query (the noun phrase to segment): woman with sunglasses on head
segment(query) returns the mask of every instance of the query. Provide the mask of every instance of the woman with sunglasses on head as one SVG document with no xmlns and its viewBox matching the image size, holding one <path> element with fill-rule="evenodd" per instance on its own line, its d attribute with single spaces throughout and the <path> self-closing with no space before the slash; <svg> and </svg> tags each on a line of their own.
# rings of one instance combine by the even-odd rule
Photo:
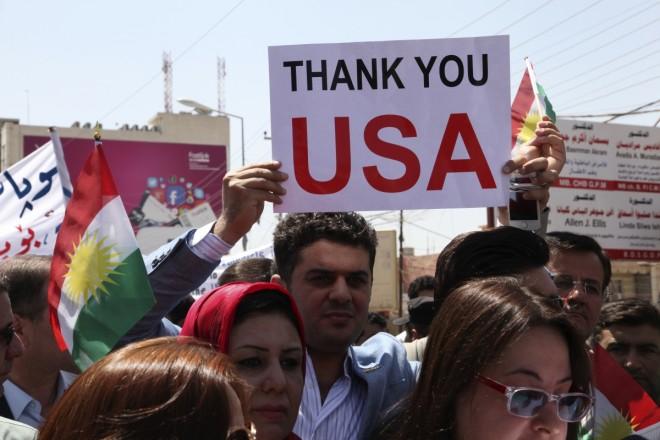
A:
<svg viewBox="0 0 660 440">
<path fill-rule="evenodd" d="M 563 313 L 551 302 L 525 289 L 514 278 L 489 278 L 464 284 L 450 294 L 433 321 L 418 383 L 411 397 L 395 408 L 374 438 L 383 439 L 486 439 L 509 440 L 536 439 L 577 439 L 578 422 L 588 413 L 592 403 L 590 394 L 589 361 L 582 342 Z"/>
<path fill-rule="evenodd" d="M 239 375 L 253 388 L 248 403 L 248 419 L 255 425 L 257 440 L 273 440 L 298 439 L 292 431 L 298 413 L 304 381 L 305 354 L 302 321 L 294 301 L 288 292 L 278 284 L 263 282 L 250 283 L 236 282 L 224 285 L 207 293 L 195 302 L 188 313 L 181 334 L 198 338 L 211 343 L 221 352 L 227 354 L 235 364 Z"/>
<path fill-rule="evenodd" d="M 219 439 L 248 440 L 250 436 L 245 424 L 245 404 L 248 387 L 237 375 L 228 357 L 218 353 L 209 344 L 187 338 L 166 337 L 148 340 L 129 345 L 104 357 L 80 375 L 53 408 L 38 436 L 39 440 L 119 439 L 124 440 L 199 439 L 215 440 Z"/>
</svg>

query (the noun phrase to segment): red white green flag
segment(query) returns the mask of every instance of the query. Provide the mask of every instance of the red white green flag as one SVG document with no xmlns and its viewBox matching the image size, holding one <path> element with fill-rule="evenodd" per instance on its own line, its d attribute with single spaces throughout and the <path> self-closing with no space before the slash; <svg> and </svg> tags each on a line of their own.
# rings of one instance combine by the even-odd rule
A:
<svg viewBox="0 0 660 440">
<path fill-rule="evenodd" d="M 48 294 L 52 329 L 61 350 L 68 349 L 77 365 L 83 370 L 108 353 L 119 339 L 152 307 L 155 302 L 141 254 L 100 144 L 99 141 L 87 160 L 74 187 L 73 196 L 67 207 L 63 223 L 57 237 L 51 268 L 51 274 Z"/>
<path fill-rule="evenodd" d="M 635 435 L 640 436 L 635 438 L 660 439 L 660 409 L 652 399 L 632 377 L 603 348 L 596 344 L 593 357 L 594 369 L 594 381 L 596 390 L 595 407 L 595 419 L 594 440 L 619 440 Z"/>
<path fill-rule="evenodd" d="M 512 148 L 516 148 L 532 139 L 538 122 L 546 115 L 554 122 L 556 121 L 556 116 L 549 100 L 543 88 L 538 82 L 532 65 L 528 58 L 525 58 L 526 68 L 522 79 L 512 105 L 511 125 L 512 141 Z"/>
</svg>

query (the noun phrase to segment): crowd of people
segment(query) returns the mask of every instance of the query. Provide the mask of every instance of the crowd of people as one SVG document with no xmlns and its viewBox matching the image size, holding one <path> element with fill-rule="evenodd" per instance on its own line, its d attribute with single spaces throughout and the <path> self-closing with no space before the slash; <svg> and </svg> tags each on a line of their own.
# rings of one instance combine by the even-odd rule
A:
<svg viewBox="0 0 660 440">
<path fill-rule="evenodd" d="M 594 385 L 590 373 L 592 344 L 601 344 L 658 403 L 660 399 L 660 315 L 655 305 L 639 300 L 606 301 L 611 272 L 610 261 L 594 239 L 571 233 L 536 233 L 506 226 L 463 234 L 453 239 L 438 257 L 435 274 L 414 281 L 409 290 L 408 316 L 399 322 L 402 332 L 396 337 L 385 331 L 390 323 L 369 311 L 377 242 L 375 230 L 364 217 L 354 212 L 289 214 L 280 220 L 273 235 L 274 259 L 244 260 L 227 269 L 216 288 L 193 302 L 188 294 L 208 278 L 214 268 L 260 217 L 265 202 L 280 203 L 285 194 L 282 184 L 288 178 L 274 161 L 230 171 L 223 180 L 223 210 L 215 224 L 186 233 L 145 259 L 157 304 L 119 341 L 114 351 L 81 374 L 68 353 L 59 350 L 51 333 L 47 297 L 49 257 L 19 256 L 0 262 L 0 344 L 4 352 L 0 392 L 0 438 L 27 439 L 37 436 L 48 439 L 255 438 L 260 440 L 309 439 L 582 439 L 593 430 Z M 543 120 L 529 148 L 538 150 L 532 159 L 515 158 L 504 171 L 533 172 L 539 188 L 526 195 L 545 204 L 549 201 L 547 184 L 557 178 L 564 160 L 563 141 L 552 123 Z"/>
</svg>

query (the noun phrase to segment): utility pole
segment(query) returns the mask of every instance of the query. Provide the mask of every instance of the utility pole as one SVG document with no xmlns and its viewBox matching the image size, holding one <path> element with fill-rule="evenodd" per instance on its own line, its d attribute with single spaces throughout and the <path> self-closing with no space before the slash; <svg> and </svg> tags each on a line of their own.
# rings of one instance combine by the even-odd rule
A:
<svg viewBox="0 0 660 440">
<path fill-rule="evenodd" d="M 221 112 L 225 111 L 226 98 L 225 97 L 225 75 L 226 77 L 225 59 L 222 57 L 217 57 L 217 88 L 218 98 L 217 109 Z"/>
<path fill-rule="evenodd" d="M 399 213 L 399 302 L 398 300 L 399 311 L 398 309 L 399 316 L 403 316 L 403 294 L 404 290 L 403 269 L 403 243 L 404 239 L 403 232 L 403 210 L 400 210 Z"/>
<path fill-rule="evenodd" d="M 172 92 L 173 88 L 172 77 L 172 61 L 171 52 L 163 52 L 163 61 L 162 70 L 164 74 L 164 107 L 165 113 L 173 113 L 172 100 Z"/>
</svg>

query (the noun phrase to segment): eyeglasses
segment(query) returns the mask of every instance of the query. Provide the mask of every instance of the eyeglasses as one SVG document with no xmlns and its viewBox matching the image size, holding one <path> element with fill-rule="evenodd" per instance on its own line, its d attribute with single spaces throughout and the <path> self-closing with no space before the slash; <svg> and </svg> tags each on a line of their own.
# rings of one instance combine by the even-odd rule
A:
<svg viewBox="0 0 660 440">
<path fill-rule="evenodd" d="M 493 389 L 503 394 L 507 397 L 507 409 L 509 413 L 515 416 L 527 418 L 532 418 L 539 414 L 541 408 L 549 402 L 556 402 L 557 414 L 560 419 L 566 422 L 576 422 L 580 420 L 585 416 L 592 405 L 592 399 L 589 395 L 582 393 L 568 393 L 556 395 L 539 389 L 523 387 L 512 387 L 504 385 L 494 380 L 479 374 L 477 377 L 480 382 Z"/>
<path fill-rule="evenodd" d="M 558 290 L 563 294 L 567 294 L 577 287 L 580 286 L 588 295 L 602 297 L 603 293 L 603 290 L 601 286 L 598 282 L 591 280 L 576 280 L 571 275 L 561 274 L 557 274 L 550 272 L 548 272 Z"/>
<path fill-rule="evenodd" d="M 9 323 L 4 329 L 0 330 L 0 339 L 4 344 L 6 346 L 10 345 L 16 333 L 13 323 Z"/>
</svg>

